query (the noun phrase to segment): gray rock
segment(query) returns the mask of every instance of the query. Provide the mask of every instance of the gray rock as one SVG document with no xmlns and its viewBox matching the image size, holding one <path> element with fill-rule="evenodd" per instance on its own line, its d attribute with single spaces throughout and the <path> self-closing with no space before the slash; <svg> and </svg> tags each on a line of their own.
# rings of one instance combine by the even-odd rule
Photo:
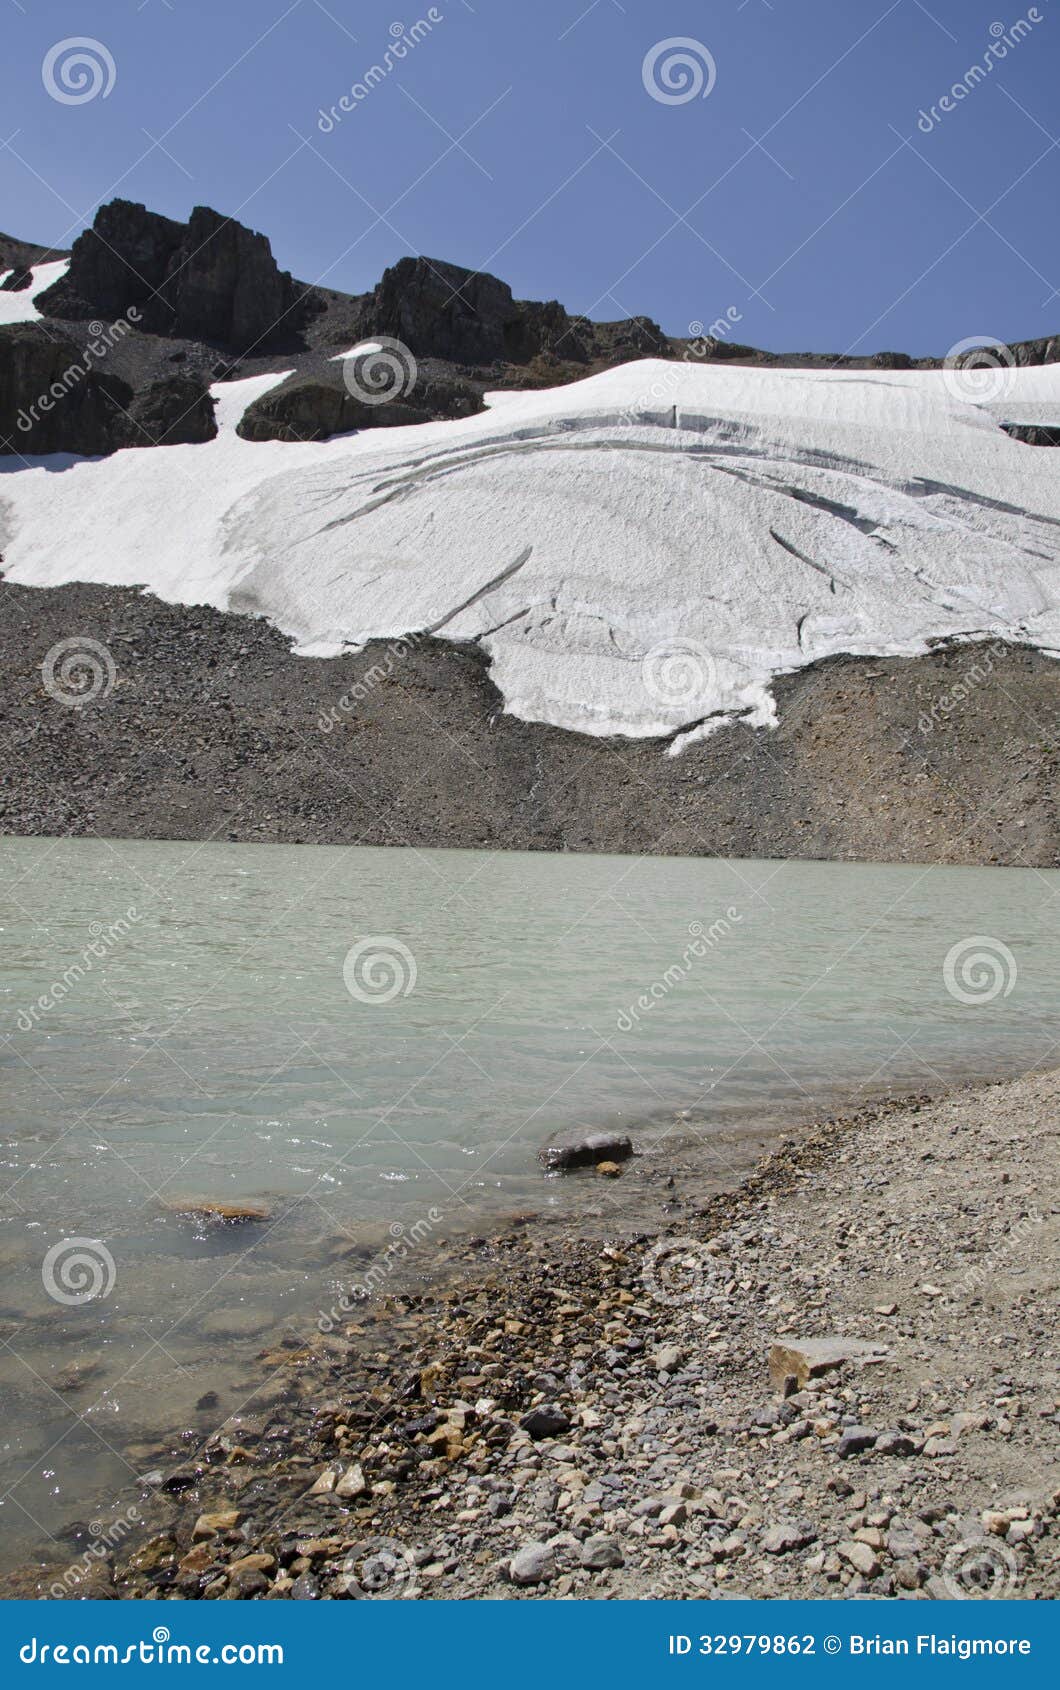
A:
<svg viewBox="0 0 1060 1690">
<path fill-rule="evenodd" d="M 556 1564 L 553 1550 L 546 1543 L 532 1542 L 523 1546 L 511 1559 L 509 1566 L 509 1577 L 515 1585 L 525 1586 L 548 1582 L 556 1575 Z"/>
<path fill-rule="evenodd" d="M 820 1338 L 800 1340 L 784 1338 L 771 1345 L 768 1361 L 770 1376 L 777 1389 L 784 1389 L 789 1379 L 794 1379 L 800 1391 L 810 1379 L 817 1378 L 848 1363 L 866 1363 L 881 1360 L 887 1352 L 885 1347 L 877 1343 L 835 1335 Z"/>
<path fill-rule="evenodd" d="M 816 1540 L 818 1534 L 812 1522 L 806 1518 L 795 1521 L 786 1521 L 769 1528 L 762 1536 L 762 1547 L 767 1554 L 776 1555 L 787 1553 L 806 1546 Z"/>
<path fill-rule="evenodd" d="M 889 1430 L 880 1434 L 875 1443 L 875 1453 L 883 1455 L 908 1456 L 917 1453 L 920 1447 L 919 1442 L 904 1432 L 897 1430 Z"/>
<path fill-rule="evenodd" d="M 582 1548 L 581 1555 L 581 1563 L 583 1567 L 595 1571 L 621 1567 L 624 1563 L 624 1557 L 618 1540 L 603 1534 L 597 1534 L 587 1539 Z"/>
<path fill-rule="evenodd" d="M 143 205 L 118 199 L 99 207 L 92 227 L 75 240 L 67 273 L 37 300 L 43 314 L 72 320 L 98 315 L 114 319 L 135 307 L 140 314 L 140 325 L 148 333 L 196 338 L 242 350 L 288 339 L 299 318 L 299 305 L 307 291 L 278 269 L 267 238 L 207 207 L 195 207 L 186 225 L 148 211 Z"/>
<path fill-rule="evenodd" d="M 535 1440 L 558 1436 L 570 1430 L 571 1421 L 565 1412 L 555 1404 L 550 1404 L 537 1407 L 529 1411 L 520 1421 L 520 1425 Z"/>
<path fill-rule="evenodd" d="M 319 1585 L 315 1577 L 308 1573 L 304 1573 L 295 1579 L 290 1591 L 290 1599 L 295 1600 L 319 1600 L 321 1595 Z"/>
<path fill-rule="evenodd" d="M 877 1440 L 877 1433 L 863 1426 L 846 1427 L 841 1433 L 836 1453 L 842 1458 L 846 1458 L 863 1453 L 875 1447 Z"/>
<path fill-rule="evenodd" d="M 290 442 L 321 441 L 333 435 L 368 428 L 413 425 L 471 415 L 484 408 L 480 393 L 466 382 L 417 376 L 413 385 L 399 398 L 372 405 L 355 397 L 346 386 L 342 366 L 325 364 L 320 370 L 297 373 L 250 404 L 236 429 L 241 438 L 255 441 L 278 440 Z"/>
</svg>

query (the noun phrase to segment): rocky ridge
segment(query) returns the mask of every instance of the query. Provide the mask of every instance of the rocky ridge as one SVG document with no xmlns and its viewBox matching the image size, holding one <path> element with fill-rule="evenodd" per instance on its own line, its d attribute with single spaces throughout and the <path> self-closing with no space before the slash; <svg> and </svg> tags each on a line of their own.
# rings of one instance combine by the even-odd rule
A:
<svg viewBox="0 0 1060 1690">
<path fill-rule="evenodd" d="M 885 351 L 866 357 L 762 351 L 706 331 L 693 340 L 669 336 L 647 316 L 601 324 L 569 312 L 557 301 L 519 301 L 500 278 L 425 256 L 400 258 L 365 294 L 351 295 L 299 281 L 278 267 L 266 237 L 208 207 L 195 207 L 185 224 L 119 198 L 100 207 L 92 226 L 76 238 L 66 274 L 34 299 L 45 321 L 35 336 L 44 343 L 32 363 L 2 352 L 11 327 L 0 328 L 0 451 L 105 453 L 123 446 L 210 438 L 202 423 L 205 389 L 214 381 L 291 369 L 289 381 L 250 406 L 239 431 L 254 441 L 324 439 L 334 432 L 463 416 L 481 408 L 488 389 L 554 387 L 639 358 L 657 357 L 789 368 L 938 369 L 941 361 Z M 121 322 L 130 328 L 107 352 L 106 370 L 136 397 L 121 404 L 142 426 L 116 427 L 105 403 L 59 408 L 46 429 L 18 430 L 11 423 L 39 397 L 51 369 L 46 344 L 62 336 L 67 367 L 101 323 Z M 347 388 L 338 355 L 375 336 L 400 341 L 420 367 L 415 383 L 385 406 L 365 406 Z M 11 267 L 2 287 L 20 291 L 29 285 L 28 266 L 65 255 L 0 235 L 0 270 Z M 185 429 L 179 408 L 166 407 L 163 428 L 156 424 L 164 383 L 178 373 L 195 387 L 186 400 L 196 419 Z M 1049 363 L 1060 359 L 1060 338 L 1050 337 L 1013 344 L 1009 354 L 1016 365 Z"/>
</svg>

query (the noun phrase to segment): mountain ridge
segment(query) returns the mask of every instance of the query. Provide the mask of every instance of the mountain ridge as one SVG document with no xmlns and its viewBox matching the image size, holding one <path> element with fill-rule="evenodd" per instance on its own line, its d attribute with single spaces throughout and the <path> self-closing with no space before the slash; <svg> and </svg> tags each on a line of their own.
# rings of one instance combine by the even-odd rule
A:
<svg viewBox="0 0 1060 1690">
<path fill-rule="evenodd" d="M 33 295 L 30 269 L 68 255 L 8 236 L 0 236 L 0 292 L 21 294 L 30 326 L 8 324 L 0 329 L 0 450 L 28 455 L 61 451 L 100 454 L 126 446 L 163 444 L 187 437 L 182 424 L 187 405 L 208 418 L 212 383 L 289 368 L 288 380 L 245 419 L 248 439 L 319 440 L 356 428 L 384 427 L 471 414 L 488 390 L 552 388 L 646 357 L 764 368 L 880 370 L 940 369 L 945 361 L 883 350 L 863 357 L 808 352 L 774 353 L 734 341 L 726 317 L 693 338 L 670 337 L 648 316 L 597 322 L 567 310 L 559 301 L 517 300 L 507 284 L 491 274 L 425 256 L 400 257 L 364 294 L 349 294 L 298 280 L 278 266 L 266 236 L 205 206 L 194 207 L 185 223 L 120 198 L 104 204 L 70 249 L 67 272 Z M 84 324 L 100 327 L 100 318 L 115 320 L 125 332 L 106 351 L 106 372 L 128 391 L 100 389 L 77 423 L 62 410 L 43 428 L 25 425 L 25 414 L 52 379 L 57 358 L 71 366 L 83 354 Z M 379 337 L 401 343 L 418 365 L 419 389 L 378 410 L 359 403 L 350 393 L 340 359 L 352 346 Z M 994 354 L 1016 367 L 1060 361 L 1060 335 L 1011 343 Z M 15 325 L 24 329 L 17 360 L 8 343 Z M 208 423 L 199 422 L 195 438 L 211 438 Z M 168 386 L 179 372 L 181 383 L 174 397 Z"/>
</svg>

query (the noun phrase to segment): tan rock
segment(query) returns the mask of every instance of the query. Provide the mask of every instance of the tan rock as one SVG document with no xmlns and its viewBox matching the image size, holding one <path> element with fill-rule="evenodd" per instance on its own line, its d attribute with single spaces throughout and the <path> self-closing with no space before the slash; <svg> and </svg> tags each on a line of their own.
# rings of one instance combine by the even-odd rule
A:
<svg viewBox="0 0 1060 1690">
<path fill-rule="evenodd" d="M 854 1540 L 838 1544 L 837 1553 L 840 1558 L 862 1575 L 871 1578 L 880 1571 L 880 1563 L 873 1549 L 863 1541 Z"/>
<path fill-rule="evenodd" d="M 881 1361 L 887 1353 L 885 1346 L 871 1341 L 830 1335 L 822 1338 L 799 1340 L 787 1338 L 774 1342 L 769 1353 L 769 1370 L 771 1379 L 778 1390 L 783 1389 L 788 1378 L 794 1378 L 801 1390 L 811 1381 L 847 1363 L 866 1364 Z"/>
<path fill-rule="evenodd" d="M 234 1575 L 240 1572 L 248 1572 L 255 1571 L 270 1574 L 275 1570 L 277 1564 L 274 1556 L 267 1553 L 251 1553 L 230 1563 L 228 1569 L 230 1575 Z"/>
<path fill-rule="evenodd" d="M 167 1211 L 210 1221 L 225 1223 L 262 1222 L 271 1219 L 271 1211 L 268 1206 L 261 1202 L 228 1200 L 205 1198 L 179 1198 L 166 1201 L 164 1205 Z"/>
<path fill-rule="evenodd" d="M 367 1491 L 368 1487 L 363 1470 L 359 1463 L 353 1463 L 340 1477 L 335 1487 L 335 1495 L 344 1498 L 353 1498 L 361 1495 Z"/>
<path fill-rule="evenodd" d="M 193 1543 L 223 1532 L 234 1530 L 238 1525 L 242 1516 L 239 1510 L 232 1507 L 201 1513 L 195 1524 L 192 1535 Z"/>
</svg>

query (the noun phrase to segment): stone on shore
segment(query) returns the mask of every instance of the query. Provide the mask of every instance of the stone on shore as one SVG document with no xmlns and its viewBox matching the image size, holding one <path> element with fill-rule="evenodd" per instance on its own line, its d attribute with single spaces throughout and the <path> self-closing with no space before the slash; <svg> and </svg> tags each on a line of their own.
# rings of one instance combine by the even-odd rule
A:
<svg viewBox="0 0 1060 1690">
<path fill-rule="evenodd" d="M 241 1517 L 240 1511 L 234 1507 L 202 1513 L 195 1523 L 192 1534 L 192 1542 L 197 1542 L 223 1532 L 234 1530 L 239 1524 Z"/>
<path fill-rule="evenodd" d="M 872 1578 L 880 1571 L 880 1563 L 873 1549 L 866 1543 L 854 1540 L 846 1542 L 841 1542 L 837 1547 L 838 1556 L 865 1578 Z"/>
<path fill-rule="evenodd" d="M 872 1449 L 877 1441 L 877 1433 L 863 1426 L 851 1426 L 841 1431 L 837 1452 L 841 1459 L 864 1453 Z"/>
<path fill-rule="evenodd" d="M 350 1498 L 359 1496 L 366 1492 L 368 1487 L 363 1470 L 359 1464 L 353 1463 L 339 1479 L 335 1487 L 334 1493 L 337 1497 Z"/>
<path fill-rule="evenodd" d="M 509 1577 L 515 1585 L 526 1586 L 548 1582 L 555 1576 L 556 1566 L 554 1553 L 548 1545 L 540 1542 L 532 1542 L 523 1546 L 511 1559 L 509 1566 Z"/>
<path fill-rule="evenodd" d="M 790 1552 L 806 1546 L 815 1540 L 818 1535 L 812 1521 L 805 1519 L 781 1522 L 768 1529 L 762 1537 L 762 1547 L 769 1555 L 778 1555 Z"/>
<path fill-rule="evenodd" d="M 885 1346 L 869 1341 L 832 1335 L 804 1340 L 786 1339 L 774 1341 L 769 1353 L 769 1370 L 771 1379 L 778 1390 L 783 1390 L 788 1378 L 795 1378 L 798 1389 L 803 1389 L 809 1380 L 818 1378 L 848 1363 L 867 1363 L 881 1361 L 887 1352 Z"/>
<path fill-rule="evenodd" d="M 624 1566 L 624 1557 L 618 1540 L 605 1534 L 597 1534 L 588 1538 L 582 1547 L 581 1556 L 581 1564 L 584 1568 L 594 1571 L 617 1568 Z"/>
<path fill-rule="evenodd" d="M 564 1411 L 553 1403 L 532 1409 L 520 1421 L 521 1427 L 535 1440 L 562 1435 L 570 1429 L 571 1421 Z"/>
<path fill-rule="evenodd" d="M 608 1162 L 616 1164 L 633 1155 L 633 1143 L 627 1134 L 598 1130 L 571 1129 L 552 1136 L 539 1152 L 539 1159 L 548 1170 L 563 1170 Z"/>
<path fill-rule="evenodd" d="M 166 1201 L 164 1206 L 170 1212 L 212 1222 L 235 1224 L 250 1222 L 263 1222 L 270 1219 L 271 1212 L 267 1205 L 259 1202 L 216 1199 L 183 1198 Z"/>
</svg>

